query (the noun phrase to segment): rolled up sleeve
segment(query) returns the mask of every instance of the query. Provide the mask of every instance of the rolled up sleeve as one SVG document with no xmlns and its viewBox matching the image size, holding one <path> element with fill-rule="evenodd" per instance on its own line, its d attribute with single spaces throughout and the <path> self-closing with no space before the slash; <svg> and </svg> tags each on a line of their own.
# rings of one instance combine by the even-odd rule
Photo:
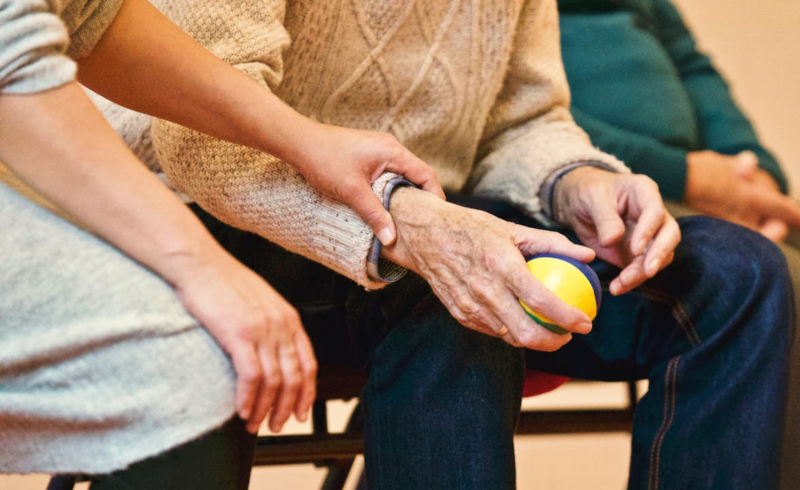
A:
<svg viewBox="0 0 800 490">
<path fill-rule="evenodd" d="M 75 79 L 76 65 L 65 53 L 69 42 L 68 30 L 60 18 L 60 2 L 43 0 L 0 0 L 0 93 L 31 93 L 52 89 Z"/>
<path fill-rule="evenodd" d="M 77 1 L 55 0 L 0 0 L 0 93 L 34 93 L 55 88 L 75 80 L 77 68 L 73 60 L 88 55 L 112 22 L 122 4 L 122 0 L 97 0 Z"/>
</svg>

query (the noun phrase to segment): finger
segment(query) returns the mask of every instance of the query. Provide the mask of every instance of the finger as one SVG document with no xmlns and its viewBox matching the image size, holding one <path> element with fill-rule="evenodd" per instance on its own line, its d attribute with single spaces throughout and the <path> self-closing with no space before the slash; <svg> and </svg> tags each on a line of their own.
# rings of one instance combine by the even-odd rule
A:
<svg viewBox="0 0 800 490">
<path fill-rule="evenodd" d="M 473 313 L 472 315 L 466 315 L 456 306 L 454 314 L 454 318 L 463 318 L 463 321 L 459 320 L 466 327 L 489 336 L 499 338 L 516 347 L 523 347 L 516 339 L 508 327 L 504 325 L 501 319 L 494 315 L 486 308 L 481 315 L 477 316 Z"/>
<path fill-rule="evenodd" d="M 239 417 L 244 420 L 249 420 L 253 412 L 258 395 L 260 382 L 262 375 L 261 366 L 255 349 L 251 346 L 244 346 L 235 350 L 231 350 L 231 358 L 233 366 L 237 376 L 237 382 L 235 404 Z"/>
<path fill-rule="evenodd" d="M 390 161 L 386 167 L 386 170 L 402 175 L 411 182 L 425 190 L 434 194 L 445 200 L 444 192 L 438 180 L 435 170 L 408 150 L 403 148 L 402 155 Z"/>
<path fill-rule="evenodd" d="M 301 377 L 302 377 L 300 392 L 295 409 L 295 415 L 299 421 L 304 422 L 307 418 L 316 396 L 316 383 L 318 367 L 311 343 L 304 331 L 300 329 L 294 338 L 295 348 L 300 364 Z"/>
<path fill-rule="evenodd" d="M 775 243 L 778 243 L 782 241 L 788 236 L 789 228 L 786 223 L 778 219 L 771 218 L 764 221 L 759 227 L 758 231 L 764 236 Z"/>
<path fill-rule="evenodd" d="M 595 252 L 591 248 L 571 242 L 568 238 L 559 233 L 532 229 L 519 225 L 512 225 L 512 235 L 514 238 L 515 244 L 524 256 L 528 257 L 534 255 L 547 253 L 563 255 L 585 263 L 589 262 L 595 258 Z"/>
<path fill-rule="evenodd" d="M 255 411 L 248 424 L 248 430 L 253 433 L 257 432 L 259 427 L 271 409 L 273 409 L 277 394 L 282 384 L 282 380 L 277 353 L 274 345 L 261 345 L 258 350 L 261 365 L 263 374 L 261 382 L 261 390 L 255 406 Z"/>
<path fill-rule="evenodd" d="M 800 203 L 793 199 L 780 193 L 774 192 L 769 193 L 757 192 L 752 197 L 755 208 L 762 216 L 779 219 L 791 227 L 800 228 Z"/>
<path fill-rule="evenodd" d="M 736 155 L 733 170 L 735 175 L 746 180 L 751 180 L 755 177 L 758 166 L 758 158 L 756 154 L 751 151 L 743 151 Z"/>
<path fill-rule="evenodd" d="M 666 221 L 668 212 L 658 199 L 654 201 L 658 204 L 646 204 L 642 211 L 631 235 L 630 242 L 631 252 L 634 256 L 643 254 L 652 240 L 660 230 Z M 648 199 L 644 202 L 654 202 Z"/>
<path fill-rule="evenodd" d="M 681 238 L 681 232 L 676 220 L 670 214 L 665 214 L 663 224 L 658 231 L 645 255 L 644 266 L 647 277 L 651 278 L 657 274 L 657 272 L 667 265 L 666 259 L 671 252 L 672 254 L 680 242 Z"/>
<path fill-rule="evenodd" d="M 627 293 L 640 285 L 646 281 L 648 277 L 644 269 L 645 255 L 639 255 L 632 260 L 620 273 L 617 277 L 612 280 L 609 286 L 609 291 L 612 295 L 616 296 Z"/>
<path fill-rule="evenodd" d="M 555 333 L 531 318 L 519 303 L 517 294 L 510 292 L 505 295 L 505 300 L 497 313 L 504 327 L 509 330 L 501 337 L 512 345 L 526 347 L 534 350 L 552 352 L 562 347 L 572 339 L 572 333 Z M 531 310 L 538 312 L 543 307 L 531 297 L 525 302 Z M 561 326 L 558 320 L 544 316 L 544 321 Z M 588 328 L 580 328 L 581 333 L 586 333 L 591 327 L 590 322 Z M 546 293 L 552 293 L 545 289 Z M 562 327 L 569 330 L 566 326 Z"/>
<path fill-rule="evenodd" d="M 471 322 L 466 322 L 469 328 L 502 339 L 509 344 L 516 347 L 524 347 L 541 351 L 555 351 L 570 341 L 572 337 L 570 333 L 565 334 L 555 333 L 533 320 L 525 311 L 515 295 L 509 289 L 505 289 L 482 295 L 478 300 L 486 303 L 487 307 L 481 310 L 481 314 Z"/>
<path fill-rule="evenodd" d="M 282 379 L 282 383 L 278 393 L 274 408 L 270 416 L 269 427 L 272 432 L 280 432 L 283 426 L 293 412 L 297 402 L 301 385 L 302 377 L 299 360 L 293 343 L 279 345 L 279 363 Z"/>
<path fill-rule="evenodd" d="M 513 271 L 508 277 L 508 286 L 513 298 L 519 298 L 534 312 L 538 314 L 545 323 L 551 323 L 559 326 L 568 331 L 578 333 L 588 333 L 591 329 L 591 321 L 586 313 L 575 307 L 569 305 L 548 289 L 530 273 L 526 266 Z M 526 345 L 526 339 L 519 336 L 513 326 L 523 323 L 518 319 L 527 314 L 519 305 L 515 308 L 510 305 L 510 301 L 506 301 L 497 312 L 504 324 L 508 325 L 515 337 L 522 343 Z M 519 313 L 510 318 L 506 316 L 513 313 Z"/>
<path fill-rule="evenodd" d="M 396 238 L 396 229 L 391 215 L 384 207 L 380 200 L 368 185 L 364 184 L 358 188 L 351 189 L 346 202 L 365 222 L 373 231 L 383 246 L 389 246 L 395 242 Z"/>
<path fill-rule="evenodd" d="M 624 236 L 626 229 L 625 225 L 615 206 L 615 200 L 608 189 L 602 197 L 595 199 L 591 207 L 590 212 L 594 226 L 596 230 L 599 242 L 602 247 L 609 247 L 615 244 Z"/>
</svg>

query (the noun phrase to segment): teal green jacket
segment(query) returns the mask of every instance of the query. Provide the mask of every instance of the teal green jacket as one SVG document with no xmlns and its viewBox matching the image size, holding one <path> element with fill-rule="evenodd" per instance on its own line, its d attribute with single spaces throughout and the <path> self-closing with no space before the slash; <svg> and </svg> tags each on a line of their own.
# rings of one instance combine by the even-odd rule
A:
<svg viewBox="0 0 800 490">
<path fill-rule="evenodd" d="M 657 182 L 665 198 L 682 201 L 685 189 L 688 151 L 709 150 L 731 155 L 747 149 L 757 154 L 761 167 L 773 176 L 785 194 L 788 190 L 786 179 L 775 158 L 761 145 L 751 124 L 733 100 L 729 88 L 708 57 L 698 51 L 693 37 L 670 0 L 559 0 L 564 62 L 573 97 L 572 110 L 577 123 L 589 133 L 595 145 L 623 160 L 634 172 L 647 174 Z"/>
</svg>

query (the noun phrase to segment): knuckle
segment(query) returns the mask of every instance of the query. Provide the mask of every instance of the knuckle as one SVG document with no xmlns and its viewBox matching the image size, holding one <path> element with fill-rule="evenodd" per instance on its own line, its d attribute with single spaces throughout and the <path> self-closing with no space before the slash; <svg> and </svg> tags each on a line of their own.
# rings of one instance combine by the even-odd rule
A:
<svg viewBox="0 0 800 490">
<path fill-rule="evenodd" d="M 301 384 L 301 378 L 295 373 L 285 373 L 283 379 L 283 388 L 289 391 L 297 391 Z"/>
<path fill-rule="evenodd" d="M 246 384 L 253 384 L 257 383 L 261 375 L 260 368 L 256 366 L 248 364 L 243 368 L 239 370 L 238 375 L 240 380 Z"/>
<path fill-rule="evenodd" d="M 268 369 L 264 374 L 264 383 L 265 387 L 271 390 L 278 389 L 282 385 L 283 381 L 281 374 L 277 370 L 273 369 Z"/>
<path fill-rule="evenodd" d="M 637 180 L 641 186 L 652 192 L 658 192 L 658 185 L 653 179 L 646 175 L 641 174 L 637 174 L 636 177 Z"/>
<path fill-rule="evenodd" d="M 311 360 L 304 363 L 300 366 L 305 376 L 309 378 L 316 378 L 319 368 L 317 360 Z"/>
<path fill-rule="evenodd" d="M 292 306 L 287 304 L 281 313 L 282 319 L 282 323 L 289 325 L 300 325 L 302 322 L 299 312 Z"/>
<path fill-rule="evenodd" d="M 537 335 L 530 329 L 526 329 L 515 336 L 518 342 L 524 346 L 531 348 L 535 348 L 537 344 L 540 340 L 538 335 Z"/>
<path fill-rule="evenodd" d="M 477 281 L 471 288 L 474 297 L 478 299 L 485 304 L 490 303 L 498 296 L 497 288 L 494 282 L 488 281 Z M 477 311 L 482 309 L 476 303 Z"/>
</svg>

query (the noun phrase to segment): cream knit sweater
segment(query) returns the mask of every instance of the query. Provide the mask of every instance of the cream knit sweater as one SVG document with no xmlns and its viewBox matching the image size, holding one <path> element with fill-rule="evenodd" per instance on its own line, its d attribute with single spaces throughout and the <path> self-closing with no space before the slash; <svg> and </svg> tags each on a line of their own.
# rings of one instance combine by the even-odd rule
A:
<svg viewBox="0 0 800 490">
<path fill-rule="evenodd" d="M 584 132 L 575 125 L 568 110 L 569 92 L 560 57 L 556 0 L 519 1 L 443 0 L 266 0 L 198 2 L 193 0 L 153 0 L 154 4 L 203 44 L 307 116 L 334 125 L 391 132 L 409 149 L 436 169 L 444 188 L 507 199 L 535 216 L 542 211 L 537 192 L 548 175 L 567 164 L 592 161 L 620 171 L 628 171 L 619 161 L 593 148 Z M 373 239 L 370 229 L 346 206 L 323 197 L 287 164 L 267 154 L 225 142 L 162 120 L 152 123 L 152 136 L 158 160 L 171 184 L 228 224 L 256 233 L 327 266 L 371 289 L 384 283 L 368 275 L 366 266 Z M 115 113 L 109 117 L 118 128 L 125 128 L 141 115 Z M 373 186 L 379 196 L 391 175 L 387 175 Z M 148 140 L 123 134 L 130 140 Z"/>
</svg>

